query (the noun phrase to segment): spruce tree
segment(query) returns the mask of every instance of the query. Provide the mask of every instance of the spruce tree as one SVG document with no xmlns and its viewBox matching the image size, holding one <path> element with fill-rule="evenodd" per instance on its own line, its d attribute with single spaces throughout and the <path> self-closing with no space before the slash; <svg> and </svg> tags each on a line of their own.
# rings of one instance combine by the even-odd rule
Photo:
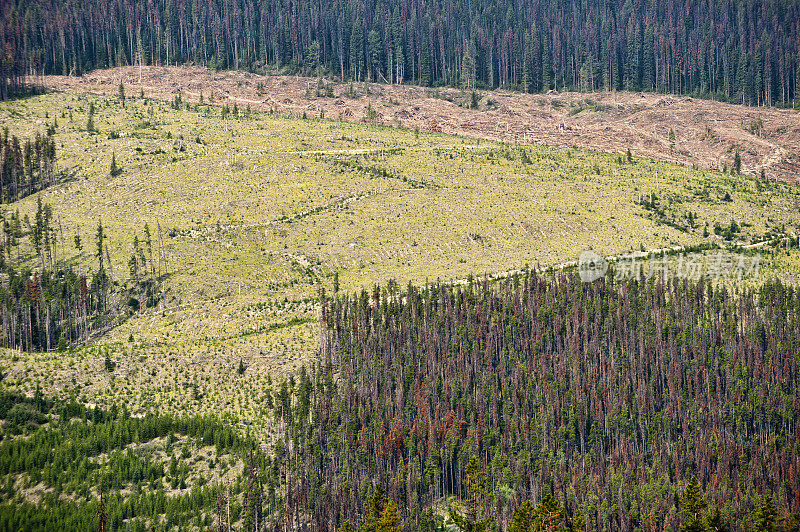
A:
<svg viewBox="0 0 800 532">
<path fill-rule="evenodd" d="M 112 158 L 110 166 L 109 174 L 113 177 L 114 177 L 122 173 L 122 169 L 118 166 L 116 162 L 115 154 L 116 153 L 112 152 Z"/>
<path fill-rule="evenodd" d="M 517 510 L 514 514 L 512 523 L 509 528 L 509 532 L 529 532 L 533 531 L 535 514 L 535 509 L 531 501 L 526 500 Z"/>
<path fill-rule="evenodd" d="M 491 495 L 487 489 L 487 476 L 481 469 L 477 457 L 473 455 L 470 459 L 465 471 L 465 485 L 467 493 L 466 508 L 463 514 L 452 504 L 450 508 L 450 518 L 462 532 L 481 532 L 492 530 L 496 524 L 491 515 L 485 515 L 483 508 L 491 500 Z"/>
<path fill-rule="evenodd" d="M 762 502 L 758 509 L 754 512 L 753 519 L 754 528 L 760 532 L 776 532 L 779 530 L 778 525 L 777 509 L 775 505 L 772 497 L 767 495 L 763 497 Z"/>
<path fill-rule="evenodd" d="M 731 530 L 719 507 L 717 506 L 708 518 L 708 529 L 712 532 L 730 532 Z"/>
<path fill-rule="evenodd" d="M 697 477 L 693 476 L 688 483 L 681 501 L 681 512 L 683 520 L 683 524 L 680 528 L 680 532 L 706 532 L 708 529 L 705 519 L 705 512 L 708 505 L 703 493 Z"/>
</svg>

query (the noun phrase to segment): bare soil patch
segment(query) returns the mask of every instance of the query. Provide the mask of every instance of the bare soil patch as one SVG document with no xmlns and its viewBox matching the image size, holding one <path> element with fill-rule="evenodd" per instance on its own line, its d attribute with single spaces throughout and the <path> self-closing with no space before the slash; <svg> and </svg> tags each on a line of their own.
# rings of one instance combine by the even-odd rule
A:
<svg viewBox="0 0 800 532">
<path fill-rule="evenodd" d="M 582 148 L 624 154 L 629 148 L 634 155 L 713 169 L 731 168 L 736 151 L 740 151 L 743 172 L 789 182 L 800 182 L 800 112 L 788 109 L 750 107 L 670 95 L 622 92 L 524 94 L 500 90 L 481 91 L 478 109 L 470 109 L 471 93 L 451 88 L 432 89 L 414 86 L 323 82 L 334 90 L 319 90 L 317 79 L 293 76 L 264 76 L 238 71 L 217 72 L 190 67 L 124 67 L 90 72 L 80 77 L 46 76 L 44 84 L 54 90 L 83 93 L 115 94 L 122 80 L 128 95 L 137 96 L 143 90 L 147 97 L 171 99 L 180 92 L 183 101 L 198 102 L 202 93 L 204 102 L 298 115 L 355 121 L 366 121 L 485 139 L 523 144 Z"/>
</svg>

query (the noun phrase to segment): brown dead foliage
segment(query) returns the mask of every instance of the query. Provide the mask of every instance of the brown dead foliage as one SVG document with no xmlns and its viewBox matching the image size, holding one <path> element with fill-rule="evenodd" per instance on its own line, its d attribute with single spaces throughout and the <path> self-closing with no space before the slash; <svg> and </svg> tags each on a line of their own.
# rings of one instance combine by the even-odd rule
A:
<svg viewBox="0 0 800 532">
<path fill-rule="evenodd" d="M 404 127 L 521 144 L 572 147 L 624 154 L 629 148 L 634 155 L 715 169 L 730 168 L 736 151 L 741 153 L 743 173 L 757 175 L 763 171 L 767 179 L 800 182 L 800 112 L 788 109 L 758 108 L 669 95 L 622 92 L 524 94 L 500 90 L 481 92 L 479 109 L 470 109 L 471 94 L 457 89 L 429 89 L 417 86 L 334 83 L 334 97 L 317 96 L 317 79 L 289 76 L 264 76 L 243 72 L 215 72 L 196 67 L 124 67 L 90 72 L 80 77 L 46 76 L 45 85 L 54 90 L 115 94 L 121 80 L 125 85 L 127 94 L 137 96 L 143 89 L 147 97 L 170 99 L 180 90 L 184 101 L 199 102 L 201 91 L 207 104 L 214 94 L 213 105 L 231 105 L 298 115 L 309 109 L 320 110 L 330 117 L 341 117 L 348 120 L 363 120 L 371 103 L 381 122 L 388 124 L 400 118 Z M 759 119 L 764 126 L 758 129 L 752 127 Z"/>
</svg>

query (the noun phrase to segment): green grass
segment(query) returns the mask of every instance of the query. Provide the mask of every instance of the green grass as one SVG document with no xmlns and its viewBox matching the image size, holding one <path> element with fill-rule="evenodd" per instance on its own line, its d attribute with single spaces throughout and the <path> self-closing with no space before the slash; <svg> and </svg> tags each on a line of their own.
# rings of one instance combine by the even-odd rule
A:
<svg viewBox="0 0 800 532">
<path fill-rule="evenodd" d="M 64 354 L 1 354 L 0 365 L 8 374 L 5 385 L 31 391 L 37 381 L 46 389 L 71 393 L 100 405 L 125 400 L 134 413 L 160 407 L 161 411 L 227 412 L 269 431 L 269 422 L 259 401 L 269 375 L 278 380 L 314 357 L 318 338 L 315 297 L 321 285 L 331 290 L 333 272 L 339 272 L 342 288 L 350 291 L 396 278 L 399 282 L 463 278 L 472 273 L 497 273 L 532 265 L 552 266 L 574 260 L 590 247 L 602 255 L 723 241 L 712 233 L 714 225 L 737 221 L 743 230 L 735 239 L 747 243 L 763 239 L 766 233 L 797 233 L 800 222 L 800 188 L 636 158 L 630 164 L 618 155 L 557 148 L 525 148 L 451 136 L 363 124 L 263 115 L 222 119 L 219 107 L 174 111 L 166 101 L 129 99 L 124 110 L 115 98 L 61 94 L 48 94 L 0 104 L 0 126 L 27 137 L 57 120 L 58 165 L 67 177 L 62 185 L 46 190 L 41 198 L 53 206 L 60 229 L 59 256 L 86 271 L 98 267 L 91 251 L 98 219 L 102 219 L 113 261 L 113 277 L 124 284 L 134 232 L 141 238 L 147 221 L 154 234 L 154 252 L 168 278 L 171 297 L 163 306 L 132 317 L 93 344 Z M 768 256 L 763 270 L 797 281 L 797 254 Z M 8 207 L 32 218 L 37 198 L 31 197 Z M 94 135 L 85 131 L 90 100 L 95 103 Z M 118 363 L 114 375 L 102 369 L 106 353 Z M 123 173 L 109 176 L 112 151 Z M 79 254 L 72 244 L 74 234 L 80 234 L 85 250 Z M 658 209 L 645 209 L 641 202 L 656 195 Z M 695 228 L 687 227 L 686 212 L 696 213 Z M 243 376 L 235 372 L 241 359 L 249 366 Z M 702 236 L 706 223 L 711 236 Z"/>
</svg>

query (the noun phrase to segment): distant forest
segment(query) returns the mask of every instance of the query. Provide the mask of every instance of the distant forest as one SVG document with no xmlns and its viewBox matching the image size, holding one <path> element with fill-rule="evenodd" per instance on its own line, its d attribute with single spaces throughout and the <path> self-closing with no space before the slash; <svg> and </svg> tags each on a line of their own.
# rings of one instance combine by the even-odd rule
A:
<svg viewBox="0 0 800 532">
<path fill-rule="evenodd" d="M 702 96 L 754 105 L 789 105 L 796 101 L 800 84 L 800 3 L 793 0 L 565 0 L 495 1 L 411 0 L 388 1 L 192 0 L 107 1 L 7 0 L 0 5 L 0 98 L 17 88 L 26 74 L 80 74 L 91 69 L 123 65 L 195 63 L 217 69 L 235 69 L 333 76 L 343 80 L 461 86 L 467 89 L 502 87 L 533 92 L 568 89 L 654 91 Z"/>
</svg>

